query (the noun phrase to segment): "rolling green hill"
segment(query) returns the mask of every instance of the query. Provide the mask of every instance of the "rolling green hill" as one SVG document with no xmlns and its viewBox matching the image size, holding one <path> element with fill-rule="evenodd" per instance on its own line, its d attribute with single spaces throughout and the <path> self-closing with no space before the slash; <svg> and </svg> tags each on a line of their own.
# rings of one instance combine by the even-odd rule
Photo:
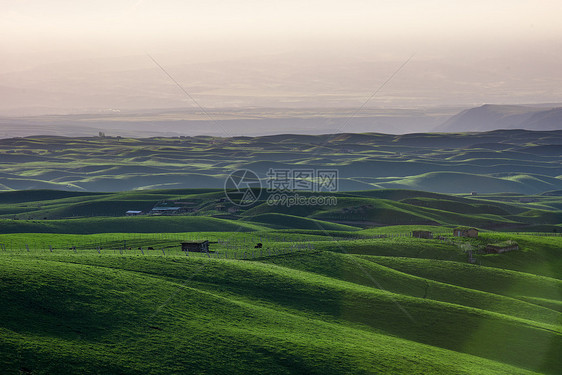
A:
<svg viewBox="0 0 562 375">
<path fill-rule="evenodd" d="M 562 283 L 559 279 L 462 263 L 433 260 L 436 255 L 428 248 L 425 259 L 354 255 L 353 242 L 343 241 L 340 246 L 348 249 L 347 254 L 314 250 L 300 251 L 248 261 L 178 256 L 102 255 L 87 253 L 18 253 L 0 254 L 0 293 L 3 303 L 0 309 L 0 367 L 3 373 L 29 372 L 36 374 L 104 373 L 109 374 L 171 373 L 364 374 L 383 372 L 399 373 L 522 374 L 534 372 L 556 374 L 562 369 L 559 353 L 562 348 L 561 313 L 551 307 L 560 305 Z"/>
<path fill-rule="evenodd" d="M 312 195 L 335 198 L 320 205 L 288 205 L 267 203 L 269 195 L 265 192 L 255 204 L 246 208 L 237 207 L 226 198 L 223 190 L 203 189 L 170 189 L 107 193 L 68 192 L 40 190 L 0 192 L 0 230 L 5 233 L 20 232 L 68 233 L 139 232 L 155 231 L 160 232 L 210 231 L 219 229 L 217 225 L 225 225 L 225 230 L 248 230 L 250 222 L 258 226 L 278 229 L 347 230 L 393 225 L 440 225 L 448 227 L 458 225 L 476 226 L 482 229 L 562 232 L 562 200 L 559 195 L 549 193 L 541 195 L 503 194 L 451 195 L 401 189 L 385 189 L 351 192 L 327 193 L 302 193 L 304 197 Z M 160 216 L 146 215 L 157 205 L 180 206 L 190 208 L 180 215 Z M 124 217 L 127 210 L 143 211 L 145 215 L 134 217 Z"/>
<path fill-rule="evenodd" d="M 218 189 L 174 189 L 105 193 L 71 192 L 40 190 L 0 192 L 0 374 L 167 374 L 171 373 L 218 374 L 371 374 L 375 373 L 510 374 L 558 374 L 562 369 L 562 275 L 561 196 L 555 191 L 539 195 L 504 194 L 443 194 L 400 189 L 323 193 L 338 198 L 329 205 L 290 206 L 267 204 L 267 193 L 248 209 L 235 208 Z M 190 208 L 180 215 L 146 215 L 127 217 L 124 211 L 176 205 Z M 520 249 L 502 254 L 486 254 L 485 245 L 514 240 Z M 452 237 L 452 227 L 459 225 L 477 226 L 481 230 L 477 239 Z M 182 252 L 180 242 L 209 240 L 211 253 Z M 430 230 L 436 239 L 413 238 L 413 230 Z M 467 262 L 470 249 L 475 263 Z M 524 233 L 539 228 L 543 233 Z"/>
</svg>

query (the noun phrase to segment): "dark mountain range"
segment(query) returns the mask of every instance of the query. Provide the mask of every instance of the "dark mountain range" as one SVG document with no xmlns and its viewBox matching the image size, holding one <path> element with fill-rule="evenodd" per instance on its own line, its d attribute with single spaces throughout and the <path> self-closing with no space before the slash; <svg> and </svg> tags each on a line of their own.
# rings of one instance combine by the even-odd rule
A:
<svg viewBox="0 0 562 375">
<path fill-rule="evenodd" d="M 465 110 L 452 117 L 440 126 L 435 129 L 439 131 L 450 132 L 483 131 L 489 131 L 497 129 L 520 129 L 541 131 L 546 130 L 555 130 L 562 129 L 562 107 L 548 109 L 528 106 L 504 105 L 484 105 L 482 106 Z"/>
</svg>

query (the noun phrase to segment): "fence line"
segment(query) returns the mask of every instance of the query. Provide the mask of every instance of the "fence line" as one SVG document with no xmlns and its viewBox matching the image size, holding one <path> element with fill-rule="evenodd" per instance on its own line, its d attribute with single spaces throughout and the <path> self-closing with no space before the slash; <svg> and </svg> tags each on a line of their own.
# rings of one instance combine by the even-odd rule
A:
<svg viewBox="0 0 562 375">
<path fill-rule="evenodd" d="M 111 250 L 115 254 L 118 249 L 120 255 L 135 253 L 141 255 L 151 255 L 151 250 L 157 249 L 164 256 L 180 251 L 176 245 L 169 244 L 186 240 L 194 240 L 195 233 L 191 236 L 184 234 L 173 234 L 161 233 L 149 234 L 141 233 L 130 236 L 118 235 L 108 236 L 109 241 L 102 238 L 88 241 L 78 241 L 66 242 L 66 246 L 60 243 L 55 246 L 44 241 L 17 241 L 12 240 L 0 242 L 0 252 L 14 252 L 23 251 L 29 253 L 40 251 L 57 252 L 64 250 L 70 250 L 75 253 L 92 250 L 101 255 Z M 210 236 L 211 242 L 217 245 L 215 251 L 207 253 L 203 256 L 210 258 L 219 258 L 224 256 L 225 259 L 253 259 L 266 256 L 267 249 L 269 256 L 290 253 L 296 250 L 313 250 L 316 242 L 320 243 L 332 241 L 360 241 L 378 239 L 396 239 L 413 237 L 411 232 L 404 232 L 400 233 L 380 233 L 368 235 L 345 237 L 329 237 L 319 238 L 315 235 L 308 237 L 304 235 L 296 237 L 282 234 L 264 235 L 249 235 L 238 238 L 218 238 Z M 494 232 L 505 235 L 552 237 L 561 237 L 562 233 L 554 232 Z M 454 244 L 457 237 L 452 237 L 451 231 L 445 232 L 433 232 L 433 239 Z M 263 244 L 263 248 L 257 248 L 256 244 Z M 192 256 L 192 253 L 186 253 L 185 256 Z"/>
</svg>

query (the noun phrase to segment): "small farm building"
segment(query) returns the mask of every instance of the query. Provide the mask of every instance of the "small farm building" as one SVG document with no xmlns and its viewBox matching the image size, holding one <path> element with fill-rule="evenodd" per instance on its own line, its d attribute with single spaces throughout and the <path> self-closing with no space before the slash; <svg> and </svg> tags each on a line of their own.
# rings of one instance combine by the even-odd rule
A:
<svg viewBox="0 0 562 375">
<path fill-rule="evenodd" d="M 510 251 L 518 250 L 519 248 L 518 244 L 516 242 L 512 241 L 505 241 L 505 242 L 493 244 L 489 244 L 487 245 L 485 250 L 487 254 L 494 253 L 502 253 Z"/>
<path fill-rule="evenodd" d="M 181 242 L 182 247 L 182 251 L 195 252 L 208 252 L 209 250 L 209 242 L 210 241 L 207 240 L 203 241 Z"/>
<path fill-rule="evenodd" d="M 453 235 L 456 237 L 471 237 L 475 238 L 478 237 L 478 230 L 474 228 L 464 227 L 458 227 L 454 229 L 453 230 Z"/>
</svg>

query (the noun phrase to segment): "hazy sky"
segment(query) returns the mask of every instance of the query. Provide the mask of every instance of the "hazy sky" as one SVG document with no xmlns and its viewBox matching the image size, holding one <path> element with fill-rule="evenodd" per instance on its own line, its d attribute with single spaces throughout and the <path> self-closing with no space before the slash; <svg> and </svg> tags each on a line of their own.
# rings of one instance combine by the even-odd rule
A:
<svg viewBox="0 0 562 375">
<path fill-rule="evenodd" d="M 270 105 L 274 102 L 291 103 L 291 97 L 302 106 L 327 104 L 320 97 L 327 95 L 341 106 L 353 106 L 361 102 L 410 56 L 415 56 L 381 94 L 381 102 L 398 106 L 448 104 L 562 102 L 560 67 L 562 63 L 562 1 L 474 0 L 469 1 L 413 0 L 283 0 L 202 1 L 100 0 L 0 0 L 0 94 L 11 99 L 0 110 L 29 107 L 88 108 L 116 107 L 173 106 L 184 100 L 146 56 L 150 52 L 187 89 L 210 107 L 223 106 Z"/>
</svg>

